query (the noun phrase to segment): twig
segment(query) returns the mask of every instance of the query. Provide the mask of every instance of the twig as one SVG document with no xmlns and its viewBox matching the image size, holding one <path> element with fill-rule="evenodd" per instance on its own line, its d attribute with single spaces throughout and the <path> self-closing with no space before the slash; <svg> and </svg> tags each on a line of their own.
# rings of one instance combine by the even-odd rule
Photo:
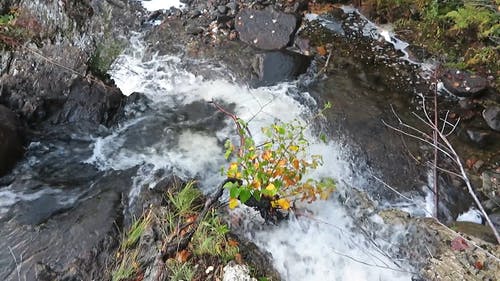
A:
<svg viewBox="0 0 500 281">
<path fill-rule="evenodd" d="M 19 265 L 16 257 L 13 252 L 12 248 L 9 246 L 8 248 L 12 256 L 16 266 L 16 271 L 18 278 L 19 281 L 21 281 L 20 269 L 20 265 Z"/>
<path fill-rule="evenodd" d="M 426 214 L 431 216 L 431 217 L 434 221 L 435 222 L 448 231 L 459 237 L 463 239 L 472 245 L 476 248 L 483 252 L 490 257 L 494 259 L 498 262 L 500 262 L 500 258 L 494 255 L 481 247 L 471 240 L 467 238 L 461 234 L 450 228 L 438 220 L 432 217 L 432 214 L 423 206 L 411 199 L 403 195 L 386 183 L 379 179 L 377 179 L 381 181 L 385 187 L 387 187 L 392 191 L 399 195 L 403 198 L 414 204 L 422 209 Z"/>
<path fill-rule="evenodd" d="M 358 263 L 364 264 L 364 265 L 372 267 L 376 267 L 384 269 L 386 269 L 399 272 L 409 273 L 414 274 L 418 274 L 415 272 L 413 272 L 401 269 L 394 268 L 387 266 L 379 265 L 375 264 L 371 264 L 369 263 L 350 256 L 336 251 L 333 248 L 332 251 L 333 252 L 338 255 L 345 257 Z"/>
<path fill-rule="evenodd" d="M 435 91 L 434 92 L 434 114 L 433 133 L 434 155 L 433 177 L 434 181 L 433 183 L 434 185 L 434 202 L 435 206 L 434 211 L 434 217 L 438 219 L 439 205 L 439 193 L 438 170 L 437 168 L 438 164 L 438 151 L 437 147 L 438 139 L 437 134 L 442 132 L 438 131 L 437 126 L 438 128 L 438 115 L 437 82 L 436 72 L 434 72 Z M 447 123 L 443 123 L 443 131 L 444 129 Z M 425 103 L 423 106 L 425 107 Z"/>
<path fill-rule="evenodd" d="M 439 130 L 435 116 L 435 124 L 431 120 L 426 108 L 425 97 L 421 96 L 423 103 L 423 110 L 425 119 L 417 114 L 413 113 L 416 117 L 433 130 L 434 134 L 433 139 L 435 139 L 432 143 L 427 139 L 395 127 L 388 124 L 382 119 L 383 124 L 392 129 L 405 135 L 429 144 L 434 148 L 436 152 L 438 151 L 450 158 L 457 167 L 460 172 L 455 174 L 461 177 L 467 187 L 468 191 L 484 217 L 496 238 L 498 244 L 500 244 L 500 236 L 488 215 L 484 209 L 473 188 L 463 166 L 460 158 L 447 138 L 447 135 L 444 134 L 444 130 Z M 421 133 L 428 138 L 428 135 L 413 127 L 404 123 L 394 111 L 393 112 L 401 125 L 413 131 Z M 452 131 L 456 128 L 457 124 L 452 125 Z M 438 195 L 436 188 L 434 190 L 435 196 Z M 436 160 L 437 160 L 435 155 L 435 166 L 437 166 Z M 436 178 L 433 179 L 436 183 Z"/>
<path fill-rule="evenodd" d="M 237 128 L 238 134 L 240 138 L 240 146 L 238 152 L 240 157 L 244 156 L 243 155 L 243 149 L 245 145 L 245 134 L 242 132 L 246 131 L 249 137 L 253 136 L 246 125 L 243 129 L 240 122 L 241 119 L 235 115 L 235 114 L 228 111 L 220 105 L 213 100 L 209 102 L 209 103 L 213 104 L 219 111 L 228 116 L 233 120 Z"/>
</svg>

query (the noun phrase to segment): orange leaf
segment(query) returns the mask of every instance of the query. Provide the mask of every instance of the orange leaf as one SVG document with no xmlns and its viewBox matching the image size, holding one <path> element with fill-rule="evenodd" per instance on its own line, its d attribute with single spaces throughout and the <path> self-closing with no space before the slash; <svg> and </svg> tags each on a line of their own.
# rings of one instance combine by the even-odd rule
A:
<svg viewBox="0 0 500 281">
<path fill-rule="evenodd" d="M 292 162 L 294 168 L 297 170 L 299 169 L 299 161 L 298 159 L 294 159 Z"/>
<path fill-rule="evenodd" d="M 176 253 L 176 255 L 175 259 L 179 262 L 183 263 L 187 261 L 191 255 L 192 254 L 188 251 L 184 249 Z"/>
<path fill-rule="evenodd" d="M 323 46 L 318 46 L 317 49 L 318 54 L 322 56 L 325 56 L 327 53 L 327 51 L 325 47 Z"/>
<path fill-rule="evenodd" d="M 194 222 L 197 218 L 197 216 L 195 215 L 191 215 L 193 216 L 189 216 L 186 220 L 186 223 L 190 223 Z"/>
<path fill-rule="evenodd" d="M 238 241 L 231 239 L 228 240 L 228 245 L 232 247 L 237 247 L 239 245 Z"/>
</svg>

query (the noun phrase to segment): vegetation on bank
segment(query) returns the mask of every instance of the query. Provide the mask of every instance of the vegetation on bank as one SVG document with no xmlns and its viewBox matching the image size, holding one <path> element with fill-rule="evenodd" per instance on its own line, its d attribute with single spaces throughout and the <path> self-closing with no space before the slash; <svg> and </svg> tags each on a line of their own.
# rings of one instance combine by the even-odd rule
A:
<svg viewBox="0 0 500 281">
<path fill-rule="evenodd" d="M 148 268 L 161 267 L 160 271 L 167 280 L 213 280 L 207 277 L 219 274 L 223 266 L 232 260 L 242 260 L 239 251 L 238 242 L 229 238 L 229 228 L 222 220 L 215 210 L 209 211 L 207 215 L 202 218 L 199 224 L 195 223 L 203 208 L 204 202 L 202 194 L 192 181 L 181 187 L 171 187 L 170 191 L 165 195 L 165 205 L 149 209 L 145 212 L 143 216 L 135 221 L 127 232 L 123 234 L 111 275 L 113 281 L 126 280 L 141 280 L 148 274 L 154 274 L 145 270 Z M 166 245 L 178 240 L 192 230 L 196 231 L 185 249 L 179 242 L 179 248 L 172 256 L 160 257 Z"/>
<path fill-rule="evenodd" d="M 500 0 L 447 0 L 443 1 L 433 0 L 365 0 L 362 5 L 363 9 L 367 15 L 380 23 L 394 23 L 396 32 L 405 39 L 426 49 L 431 53 L 443 58 L 443 63 L 452 67 L 471 70 L 487 76 L 491 75 L 497 78 L 497 88 L 500 84 L 499 78 L 500 70 Z"/>
<path fill-rule="evenodd" d="M 6 12 L 0 15 L 0 50 L 11 49 L 21 44 L 34 36 L 37 31 L 39 27 L 38 23 L 21 11 L 13 8 Z"/>
</svg>

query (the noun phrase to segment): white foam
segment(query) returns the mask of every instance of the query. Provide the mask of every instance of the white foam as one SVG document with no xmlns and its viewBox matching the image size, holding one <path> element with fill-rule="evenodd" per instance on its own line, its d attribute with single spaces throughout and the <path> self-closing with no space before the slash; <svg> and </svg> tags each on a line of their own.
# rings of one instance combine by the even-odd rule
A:
<svg viewBox="0 0 500 281">
<path fill-rule="evenodd" d="M 173 7 L 177 8 L 181 8 L 185 5 L 178 0 L 144 0 L 142 1 L 141 1 L 144 8 L 149 11 L 165 10 L 170 8 Z"/>
<path fill-rule="evenodd" d="M 471 207 L 468 211 L 461 214 L 457 217 L 456 221 L 471 222 L 479 224 L 482 224 L 483 222 L 482 216 L 480 211 L 473 207 Z"/>
</svg>

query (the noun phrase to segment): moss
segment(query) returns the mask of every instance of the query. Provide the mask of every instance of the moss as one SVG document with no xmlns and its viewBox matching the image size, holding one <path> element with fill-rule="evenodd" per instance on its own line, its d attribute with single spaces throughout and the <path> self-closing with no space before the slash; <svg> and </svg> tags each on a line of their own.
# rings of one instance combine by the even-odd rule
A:
<svg viewBox="0 0 500 281">
<path fill-rule="evenodd" d="M 121 53 L 124 47 L 124 43 L 109 39 L 102 43 L 98 44 L 94 53 L 91 57 L 89 63 L 89 71 L 96 76 L 103 79 L 107 79 L 108 77 L 107 71 L 108 72 L 112 64 Z"/>
</svg>

